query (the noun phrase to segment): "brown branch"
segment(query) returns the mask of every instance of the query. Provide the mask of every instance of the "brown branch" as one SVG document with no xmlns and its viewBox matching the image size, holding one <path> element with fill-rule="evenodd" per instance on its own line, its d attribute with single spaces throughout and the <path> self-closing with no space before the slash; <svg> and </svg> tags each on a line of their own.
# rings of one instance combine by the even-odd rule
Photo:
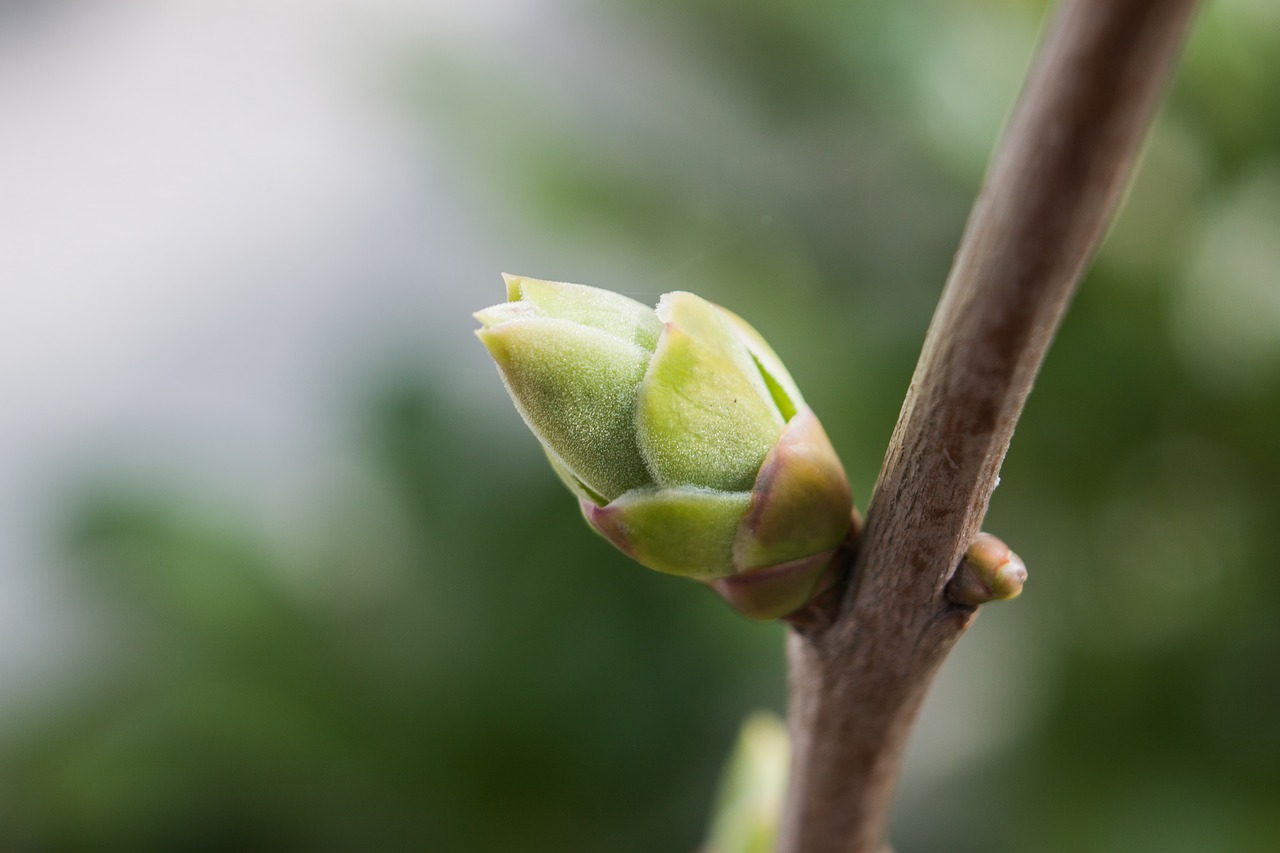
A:
<svg viewBox="0 0 1280 853">
<path fill-rule="evenodd" d="M 881 849 L 907 735 L 933 675 L 976 611 L 948 602 L 943 589 L 982 521 L 1015 424 L 1064 310 L 1118 203 L 1194 9 L 1196 0 L 1066 0 L 1055 14 L 989 169 L 927 336 L 879 477 L 849 581 L 792 619 L 788 646 L 791 676 L 792 781 L 778 849 L 787 853 L 872 853 Z"/>
</svg>

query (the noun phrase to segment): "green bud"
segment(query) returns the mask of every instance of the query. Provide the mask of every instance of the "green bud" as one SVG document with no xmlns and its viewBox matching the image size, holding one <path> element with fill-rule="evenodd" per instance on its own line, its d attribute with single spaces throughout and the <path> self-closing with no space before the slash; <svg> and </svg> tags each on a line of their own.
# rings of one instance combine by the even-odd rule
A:
<svg viewBox="0 0 1280 853">
<path fill-rule="evenodd" d="M 849 529 L 852 501 L 844 471 L 826 435 L 776 354 L 742 318 L 691 293 L 664 294 L 655 310 L 622 295 L 579 285 L 505 276 L 509 301 L 478 312 L 478 335 L 492 355 L 520 414 L 541 442 L 557 474 L 577 496 L 588 523 L 613 544 L 650 569 L 704 581 L 746 615 L 763 619 L 785 616 L 809 600 Z"/>
</svg>

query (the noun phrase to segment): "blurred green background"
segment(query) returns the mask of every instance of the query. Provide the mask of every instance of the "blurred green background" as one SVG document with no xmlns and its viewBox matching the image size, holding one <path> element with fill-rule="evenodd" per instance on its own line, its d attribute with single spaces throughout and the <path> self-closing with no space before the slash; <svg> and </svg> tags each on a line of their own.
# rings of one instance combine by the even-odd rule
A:
<svg viewBox="0 0 1280 853">
<path fill-rule="evenodd" d="M 44 220 L 7 206 L 8 220 L 49 244 L 9 271 L 7 380 L 26 382 L 6 418 L 5 639 L 14 660 L 0 706 L 0 850 L 693 851 L 702 840 L 718 773 L 744 715 L 785 706 L 782 629 L 739 619 L 704 589 L 634 567 L 588 531 L 508 402 L 467 313 L 503 299 L 499 271 L 606 286 L 651 302 L 666 290 L 691 289 L 748 317 L 783 355 L 843 457 L 864 506 L 987 156 L 1032 52 L 1046 4 L 1013 0 L 780 4 L 766 0 L 352 4 L 333 0 L 310 7 L 271 2 L 232 13 L 78 2 L 8 6 L 6 39 L 39 75 L 0 90 L 0 106 L 34 143 L 0 149 L 7 170 L 69 171 L 61 144 L 92 140 Z M 1271 539 L 1280 491 L 1280 8 L 1268 0 L 1217 0 L 1204 8 L 1126 206 L 1070 312 L 1021 421 L 986 523 L 1026 558 L 1032 578 L 1018 602 L 986 609 L 945 669 L 917 730 L 892 832 L 897 851 L 1274 851 L 1280 843 L 1280 583 Z M 151 289 L 94 261 L 47 313 L 58 357 L 34 357 L 24 307 L 48 296 L 59 260 L 135 243 L 140 257 L 173 256 Z M 96 113 L 90 78 L 127 55 L 145 81 L 175 79 L 174 88 Z M 129 233 L 76 228 L 84 194 L 109 183 L 102 222 L 134 209 L 108 201 L 161 194 Z M 304 71 L 320 80 L 281 108 L 240 111 L 252 92 Z M 150 335 L 162 341 L 97 384 L 91 366 Z M 228 214 L 196 190 L 193 175 L 242 188 Z M 84 100 L 18 98 L 65 76 Z M 24 584 L 40 583 L 48 616 L 20 617 Z M 68 110 L 53 149 L 36 134 L 53 109 Z M 112 398 L 105 422 L 59 402 Z M 211 222 L 250 239 L 195 244 Z M 276 417 L 296 378 L 309 400 Z M 208 157 L 197 144 L 251 127 Z M 25 57 L 24 44 L 60 46 L 50 59 Z M 14 462 L 51 443 L 46 467 Z M 158 154 L 176 158 L 172 173 L 147 171 Z M 39 181 L 28 197 L 45 201 L 59 184 Z M 325 119 L 276 127 L 311 108 Z M 341 89 L 341 111 L 316 98 Z M 152 51 L 125 50 L 139 31 Z"/>
</svg>

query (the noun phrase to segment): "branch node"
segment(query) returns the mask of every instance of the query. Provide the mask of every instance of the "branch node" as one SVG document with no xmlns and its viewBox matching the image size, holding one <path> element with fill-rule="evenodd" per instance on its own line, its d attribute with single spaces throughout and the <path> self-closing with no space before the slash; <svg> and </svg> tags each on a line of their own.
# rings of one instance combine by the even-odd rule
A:
<svg viewBox="0 0 1280 853">
<path fill-rule="evenodd" d="M 852 510 L 849 531 L 830 562 L 813 596 L 804 606 L 783 618 L 802 637 L 817 637 L 833 625 L 839 617 L 841 604 L 849 586 L 856 585 L 857 578 L 853 576 L 853 568 L 856 561 L 859 539 L 862 528 L 862 517 L 856 507 Z"/>
</svg>

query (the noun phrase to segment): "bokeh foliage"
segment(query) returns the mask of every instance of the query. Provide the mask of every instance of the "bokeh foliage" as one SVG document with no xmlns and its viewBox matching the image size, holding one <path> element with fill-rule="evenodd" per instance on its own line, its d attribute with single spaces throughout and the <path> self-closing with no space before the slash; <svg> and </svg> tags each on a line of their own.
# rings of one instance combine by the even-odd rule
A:
<svg viewBox="0 0 1280 853">
<path fill-rule="evenodd" d="M 69 538 L 84 577 L 115 615 L 117 645 L 93 689 L 51 712 L 4 746 L 3 849 L 129 850 L 644 850 L 669 826 L 698 826 L 713 790 L 715 765 L 733 738 L 742 705 L 778 701 L 778 630 L 744 622 L 692 585 L 655 583 L 582 531 L 555 484 L 540 476 L 542 464 L 418 378 L 390 383 L 372 398 L 363 435 L 367 476 L 336 486 L 303 547 L 283 548 L 215 508 L 114 491 L 89 498 L 72 524 Z"/>
<path fill-rule="evenodd" d="M 230 508 L 129 482 L 89 491 L 67 521 L 67 552 L 112 630 L 84 683 L 7 727 L 0 742 L 0 848 L 38 851 L 213 850 L 688 851 L 699 843 L 717 772 L 742 716 L 756 706 L 783 707 L 781 630 L 742 621 L 696 586 L 642 572 L 592 537 L 515 419 L 491 416 L 502 389 L 460 388 L 453 365 L 485 359 L 464 317 L 434 366 L 351 389 L 354 473 L 316 497 L 305 532 L 262 530 Z M 1012 623 L 986 614 L 973 630 L 1001 630 L 1034 650 L 1031 714 L 1014 737 L 912 794 L 895 828 L 898 851 L 1270 851 L 1280 838 L 1280 585 L 1270 531 L 1280 507 L 1280 64 L 1280 12 L 1267 0 L 1223 0 L 1205 7 L 1127 207 L 1070 313 L 1018 430 L 988 522 L 1027 559 L 1032 577 Z M 516 236 L 509 255 L 498 245 L 476 309 L 501 298 L 497 269 L 613 287 L 643 299 L 686 288 L 728 305 L 760 328 L 784 357 L 844 458 L 861 505 L 866 499 L 985 160 L 1030 54 L 1044 3 L 993 0 L 977 3 L 617 2 L 557 8 L 544 40 L 481 56 L 430 43 L 407 65 L 397 89 L 451 154 L 475 215 Z"/>
</svg>

